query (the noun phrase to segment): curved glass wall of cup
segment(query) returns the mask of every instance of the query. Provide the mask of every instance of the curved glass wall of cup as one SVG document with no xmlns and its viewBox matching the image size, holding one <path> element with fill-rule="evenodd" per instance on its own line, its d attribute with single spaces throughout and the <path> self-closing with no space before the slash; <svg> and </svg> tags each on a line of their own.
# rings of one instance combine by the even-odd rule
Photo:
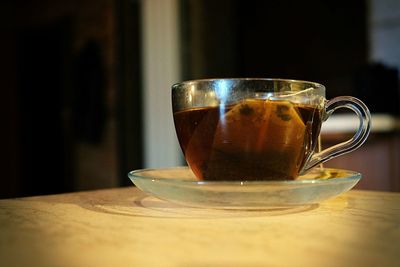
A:
<svg viewBox="0 0 400 267">
<path fill-rule="evenodd" d="M 320 84 L 312 82 L 295 80 L 258 78 L 240 78 L 238 79 L 210 79 L 186 81 L 172 86 L 172 100 L 174 112 L 189 108 L 200 107 L 208 107 L 217 106 L 222 104 L 227 105 L 232 104 L 247 98 L 253 98 L 277 100 L 286 100 L 295 103 L 307 104 L 316 106 L 323 107 L 325 102 L 325 87 Z"/>
</svg>

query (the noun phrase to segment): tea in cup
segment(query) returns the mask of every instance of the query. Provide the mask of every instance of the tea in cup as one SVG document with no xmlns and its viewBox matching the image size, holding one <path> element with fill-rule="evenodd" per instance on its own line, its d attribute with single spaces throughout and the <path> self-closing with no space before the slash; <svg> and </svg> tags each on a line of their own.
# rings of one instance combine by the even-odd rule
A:
<svg viewBox="0 0 400 267">
<path fill-rule="evenodd" d="M 293 180 L 313 167 L 332 158 L 352 151 L 364 143 L 370 131 L 370 114 L 367 107 L 357 98 L 346 96 L 338 97 L 328 101 L 325 98 L 325 87 L 319 83 L 281 79 L 249 79 L 212 79 L 188 81 L 173 85 L 172 90 L 173 115 L 177 136 L 187 163 L 199 180 L 216 181 L 254 181 L 277 180 Z M 322 124 L 337 108 L 347 108 L 353 110 L 361 120 L 358 130 L 352 139 L 319 152 L 316 149 Z"/>
</svg>

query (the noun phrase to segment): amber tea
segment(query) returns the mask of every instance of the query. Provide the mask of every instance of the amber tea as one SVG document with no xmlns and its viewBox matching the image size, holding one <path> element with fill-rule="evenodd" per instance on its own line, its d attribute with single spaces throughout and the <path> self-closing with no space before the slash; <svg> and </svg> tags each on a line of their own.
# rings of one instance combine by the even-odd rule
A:
<svg viewBox="0 0 400 267">
<path fill-rule="evenodd" d="M 182 150 L 189 165 L 198 178 L 204 180 L 238 180 L 243 181 L 266 180 L 291 180 L 297 177 L 314 150 L 317 143 L 322 121 L 322 109 L 316 106 L 293 103 L 289 101 L 260 99 L 246 99 L 231 105 L 221 105 L 214 107 L 191 108 L 175 112 L 174 117 L 175 127 Z"/>
</svg>

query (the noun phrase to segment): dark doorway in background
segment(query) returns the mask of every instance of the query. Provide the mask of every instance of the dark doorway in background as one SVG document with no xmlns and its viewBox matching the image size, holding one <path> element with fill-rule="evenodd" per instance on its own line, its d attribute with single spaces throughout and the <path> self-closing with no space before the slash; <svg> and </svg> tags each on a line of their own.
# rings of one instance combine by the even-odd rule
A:
<svg viewBox="0 0 400 267">
<path fill-rule="evenodd" d="M 17 61 L 17 91 L 19 112 L 20 116 L 18 136 L 20 147 L 19 153 L 20 157 L 19 168 L 21 177 L 20 190 L 20 195 L 47 194 L 71 191 L 73 187 L 72 172 L 73 174 L 71 143 L 72 141 L 63 117 L 65 109 L 64 101 L 69 88 L 69 69 L 71 54 L 71 40 L 70 36 L 71 28 L 68 20 L 62 20 L 46 26 L 20 30 L 17 34 L 17 43 L 16 47 Z"/>
</svg>

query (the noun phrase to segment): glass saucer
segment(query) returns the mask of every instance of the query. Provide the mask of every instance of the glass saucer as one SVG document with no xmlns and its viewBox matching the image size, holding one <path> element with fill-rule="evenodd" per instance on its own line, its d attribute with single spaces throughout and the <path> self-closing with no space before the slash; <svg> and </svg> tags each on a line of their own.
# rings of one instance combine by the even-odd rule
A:
<svg viewBox="0 0 400 267">
<path fill-rule="evenodd" d="M 281 208 L 303 205 L 315 204 L 336 196 L 351 189 L 361 178 L 361 174 L 353 171 L 327 168 L 315 168 L 296 180 L 278 181 L 201 181 L 197 180 L 191 170 L 187 167 L 174 167 L 176 168 L 152 169 L 147 169 L 137 170 L 129 172 L 128 176 L 137 187 L 143 191 L 158 198 L 182 205 L 197 207 L 231 209 L 248 209 Z"/>
</svg>

